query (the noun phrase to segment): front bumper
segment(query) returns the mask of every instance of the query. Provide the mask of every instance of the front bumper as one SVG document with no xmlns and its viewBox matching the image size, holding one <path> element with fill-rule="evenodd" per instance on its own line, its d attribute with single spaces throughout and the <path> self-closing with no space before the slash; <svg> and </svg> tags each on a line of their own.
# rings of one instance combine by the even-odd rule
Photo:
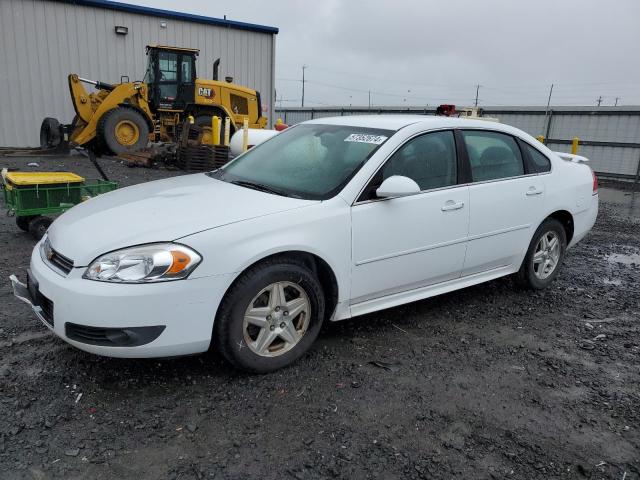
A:
<svg viewBox="0 0 640 480">
<path fill-rule="evenodd" d="M 206 351 L 209 347 L 214 319 L 219 303 L 232 280 L 231 275 L 223 275 L 151 284 L 113 284 L 82 279 L 85 268 L 74 268 L 66 277 L 53 270 L 42 259 L 37 245 L 31 257 L 30 270 L 31 285 L 20 282 L 14 274 L 10 277 L 16 297 L 30 305 L 38 318 L 59 337 L 77 348 L 100 355 L 131 358 L 162 357 L 192 354 Z M 98 330 L 108 336 L 125 334 L 130 336 L 132 346 L 106 346 L 95 340 Z M 43 300 L 51 302 L 45 304 L 43 309 Z M 146 343 L 135 346 L 141 341 Z"/>
</svg>

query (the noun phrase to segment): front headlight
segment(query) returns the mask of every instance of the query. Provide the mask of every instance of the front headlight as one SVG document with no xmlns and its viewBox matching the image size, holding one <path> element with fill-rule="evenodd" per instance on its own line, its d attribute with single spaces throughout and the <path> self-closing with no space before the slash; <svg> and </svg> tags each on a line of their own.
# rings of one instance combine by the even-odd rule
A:
<svg viewBox="0 0 640 480">
<path fill-rule="evenodd" d="M 144 283 L 176 280 L 185 278 L 195 269 L 202 259 L 198 253 L 186 246 L 172 243 L 142 245 L 108 253 L 95 259 L 84 273 L 83 278 L 92 280 L 122 283 Z"/>
</svg>

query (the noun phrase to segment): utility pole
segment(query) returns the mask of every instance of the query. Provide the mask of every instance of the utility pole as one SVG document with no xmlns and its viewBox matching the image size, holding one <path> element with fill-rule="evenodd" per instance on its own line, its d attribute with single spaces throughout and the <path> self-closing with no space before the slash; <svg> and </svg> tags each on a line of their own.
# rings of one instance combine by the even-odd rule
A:
<svg viewBox="0 0 640 480">
<path fill-rule="evenodd" d="M 548 98 L 548 104 L 547 102 L 546 112 L 548 112 L 550 106 L 550 102 L 554 85 L 552 83 L 550 89 L 550 90 Z"/>
<path fill-rule="evenodd" d="M 371 106 L 371 92 L 369 89 L 368 94 L 368 107 L 370 110 Z"/>
<path fill-rule="evenodd" d="M 305 69 L 309 67 L 306 65 L 302 65 L 302 92 L 301 107 L 304 107 L 305 87 Z"/>
<path fill-rule="evenodd" d="M 618 100 L 619 102 L 620 97 L 616 97 L 615 99 L 615 103 L 614 106 L 617 106 L 618 104 Z"/>
<path fill-rule="evenodd" d="M 548 100 L 545 112 L 545 131 L 542 132 L 543 136 L 547 134 L 545 132 L 549 129 L 548 126 L 548 117 L 550 105 L 550 102 L 552 95 L 554 84 L 551 84 L 549 93 Z"/>
<path fill-rule="evenodd" d="M 597 106 L 600 107 L 603 99 L 602 96 L 599 96 L 597 100 Z"/>
<path fill-rule="evenodd" d="M 479 92 L 480 84 L 478 84 L 476 90 L 475 103 L 475 107 L 479 106 L 478 105 L 478 96 Z"/>
</svg>

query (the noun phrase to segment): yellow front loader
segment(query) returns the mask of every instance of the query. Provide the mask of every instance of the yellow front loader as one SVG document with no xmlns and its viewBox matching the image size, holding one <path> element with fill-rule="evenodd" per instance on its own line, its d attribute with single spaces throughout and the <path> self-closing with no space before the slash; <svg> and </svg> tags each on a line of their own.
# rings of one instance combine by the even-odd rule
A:
<svg viewBox="0 0 640 480">
<path fill-rule="evenodd" d="M 95 152 L 117 154 L 139 150 L 147 145 L 148 141 L 176 141 L 182 124 L 188 119 L 206 129 L 210 128 L 212 116 L 230 119 L 231 134 L 247 120 L 250 128 L 264 128 L 268 120 L 262 114 L 260 94 L 254 90 L 234 84 L 230 76 L 224 82 L 217 79 L 219 60 L 214 61 L 214 80 L 197 79 L 195 58 L 200 52 L 196 49 L 161 46 L 147 46 L 148 62 L 144 80 L 131 82 L 126 76 L 116 85 L 83 78 L 73 73 L 68 77 L 70 93 L 76 114 L 71 124 L 62 125 L 54 118 L 45 118 L 41 126 L 40 137 L 41 148 L 52 148 L 67 140 L 72 146 L 82 146 Z M 83 84 L 94 85 L 95 92 L 88 93 Z"/>
</svg>

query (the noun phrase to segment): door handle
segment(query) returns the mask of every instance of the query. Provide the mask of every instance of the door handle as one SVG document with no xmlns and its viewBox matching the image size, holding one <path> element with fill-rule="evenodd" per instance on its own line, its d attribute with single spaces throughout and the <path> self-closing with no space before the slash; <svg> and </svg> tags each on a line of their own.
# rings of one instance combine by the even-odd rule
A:
<svg viewBox="0 0 640 480">
<path fill-rule="evenodd" d="M 449 200 L 441 207 L 441 211 L 446 212 L 444 211 L 449 211 L 458 210 L 464 207 L 464 202 L 455 202 L 451 200 Z"/>
<path fill-rule="evenodd" d="M 530 196 L 539 195 L 543 193 L 543 191 L 544 190 L 540 189 L 535 188 L 537 187 L 531 186 L 526 193 L 527 196 Z"/>
</svg>

